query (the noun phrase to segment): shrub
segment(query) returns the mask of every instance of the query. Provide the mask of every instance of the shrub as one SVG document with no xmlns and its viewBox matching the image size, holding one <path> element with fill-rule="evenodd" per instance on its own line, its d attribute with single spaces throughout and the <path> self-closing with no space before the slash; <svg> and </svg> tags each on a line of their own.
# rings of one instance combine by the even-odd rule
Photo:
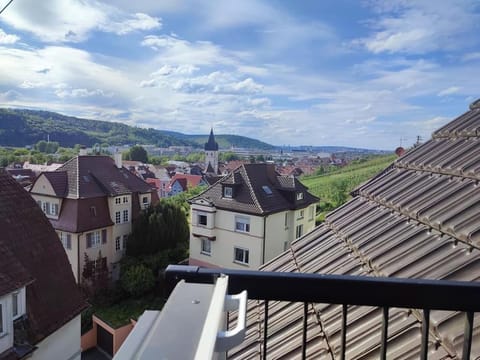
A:
<svg viewBox="0 0 480 360">
<path fill-rule="evenodd" d="M 139 296 L 144 294 L 152 290 L 155 283 L 155 279 L 152 271 L 143 264 L 139 264 L 130 267 L 122 274 L 121 281 L 122 288 L 127 292 L 133 296 Z"/>
</svg>

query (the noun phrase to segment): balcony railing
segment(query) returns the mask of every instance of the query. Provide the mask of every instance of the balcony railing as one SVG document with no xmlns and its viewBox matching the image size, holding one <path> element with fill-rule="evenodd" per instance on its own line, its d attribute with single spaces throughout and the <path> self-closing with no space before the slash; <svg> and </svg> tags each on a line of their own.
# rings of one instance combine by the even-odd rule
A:
<svg viewBox="0 0 480 360">
<path fill-rule="evenodd" d="M 251 271 L 224 269 L 209 269 L 192 266 L 170 265 L 166 271 L 166 281 L 174 291 L 163 311 L 165 321 L 158 327 L 174 333 L 173 325 L 181 316 L 185 319 L 199 318 L 200 309 L 191 306 L 200 295 L 199 289 L 190 289 L 185 293 L 188 286 L 208 286 L 213 287 L 207 291 L 210 295 L 201 299 L 206 303 L 205 315 L 215 310 L 214 320 L 209 316 L 202 317 L 207 323 L 191 323 L 192 329 L 197 327 L 202 336 L 192 345 L 197 348 L 189 352 L 201 355 L 184 357 L 207 359 L 220 357 L 215 351 L 223 351 L 240 342 L 239 337 L 246 331 L 240 327 L 244 326 L 241 309 L 238 313 L 237 328 L 226 332 L 221 328 L 225 323 L 217 313 L 231 308 L 211 294 L 224 292 L 234 294 L 247 291 L 249 300 L 263 300 L 263 336 L 260 357 L 267 360 L 268 350 L 269 302 L 276 301 L 298 302 L 303 303 L 303 322 L 301 355 L 304 360 L 307 354 L 307 327 L 308 307 L 310 303 L 337 304 L 342 305 L 339 359 L 346 359 L 347 318 L 349 305 L 372 306 L 381 308 L 382 317 L 380 351 L 380 359 L 387 359 L 389 309 L 396 308 L 421 309 L 421 344 L 420 359 L 426 360 L 428 356 L 428 342 L 431 310 L 461 311 L 465 313 L 462 359 L 470 359 L 474 313 L 480 311 L 480 283 L 415 279 L 384 278 L 298 273 Z M 192 339 L 190 334 L 182 333 L 181 337 Z M 169 317 L 173 308 L 175 313 Z"/>
<path fill-rule="evenodd" d="M 306 319 L 309 303 L 326 303 L 342 305 L 342 324 L 340 358 L 345 359 L 348 305 L 376 306 L 382 308 L 381 359 L 386 359 L 388 332 L 388 316 L 390 308 L 398 308 L 421 309 L 423 314 L 422 323 L 421 359 L 428 359 L 428 340 L 431 310 L 445 310 L 465 312 L 465 321 L 462 360 L 470 359 L 474 312 L 480 312 L 480 284 L 471 282 L 443 281 L 433 280 L 363 277 L 355 276 L 253 271 L 222 269 L 210 269 L 188 266 L 172 266 L 167 267 L 166 274 L 167 282 L 173 286 L 180 280 L 197 283 L 213 283 L 222 274 L 228 276 L 228 293 L 232 294 L 247 290 L 249 300 L 264 300 L 264 334 L 263 359 L 267 359 L 268 347 L 267 337 L 269 301 L 304 302 L 304 317 L 302 358 L 306 358 L 306 344 L 307 334 Z"/>
</svg>

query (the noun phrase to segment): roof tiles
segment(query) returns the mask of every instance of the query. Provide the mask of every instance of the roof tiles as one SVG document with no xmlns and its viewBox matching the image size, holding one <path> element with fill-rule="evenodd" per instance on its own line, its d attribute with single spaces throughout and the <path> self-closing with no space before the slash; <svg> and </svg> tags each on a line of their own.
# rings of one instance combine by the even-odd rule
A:
<svg viewBox="0 0 480 360">
<path fill-rule="evenodd" d="M 267 271 L 285 271 L 327 274 L 343 274 L 471 281 L 480 281 L 480 192 L 478 184 L 480 173 L 480 108 L 474 105 L 471 110 L 452 121 L 433 134 L 433 139 L 410 151 L 379 175 L 357 189 L 352 200 L 328 215 L 324 223 L 292 244 L 291 249 L 262 267 Z M 347 359 L 379 359 L 381 314 L 378 308 L 348 306 Z M 420 354 L 421 314 L 415 309 L 391 309 L 390 314 L 387 358 L 392 359 L 418 359 Z M 462 352 L 464 314 L 451 312 L 431 311 L 429 342 L 429 359 L 458 358 Z M 339 354 L 341 307 L 337 305 L 313 304 L 310 310 L 311 317 L 316 314 L 318 321 L 312 330 L 322 340 L 307 345 L 307 354 L 311 345 L 316 353 L 308 358 L 329 359 Z M 274 350 L 269 350 L 273 358 L 286 358 L 301 350 L 301 331 L 291 331 L 291 324 L 303 319 L 303 309 L 294 304 L 288 304 L 281 308 L 272 307 L 268 310 L 277 323 L 269 332 L 269 344 L 281 344 Z M 263 303 L 250 301 L 248 326 L 250 337 L 246 345 L 241 345 L 228 354 L 231 359 L 243 359 L 259 357 L 262 337 Z M 480 357 L 480 315 L 475 314 L 472 348 L 472 358 Z"/>
</svg>

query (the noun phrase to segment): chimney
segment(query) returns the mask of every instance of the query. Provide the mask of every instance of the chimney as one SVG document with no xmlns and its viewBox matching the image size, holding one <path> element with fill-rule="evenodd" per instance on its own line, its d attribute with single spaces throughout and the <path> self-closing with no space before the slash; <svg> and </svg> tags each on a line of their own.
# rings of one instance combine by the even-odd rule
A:
<svg viewBox="0 0 480 360">
<path fill-rule="evenodd" d="M 81 146 L 79 150 L 79 156 L 83 156 L 87 155 L 87 150 L 85 146 Z"/>
<path fill-rule="evenodd" d="M 114 155 L 114 159 L 116 167 L 120 169 L 122 168 L 122 155 L 121 153 L 117 151 Z"/>
</svg>

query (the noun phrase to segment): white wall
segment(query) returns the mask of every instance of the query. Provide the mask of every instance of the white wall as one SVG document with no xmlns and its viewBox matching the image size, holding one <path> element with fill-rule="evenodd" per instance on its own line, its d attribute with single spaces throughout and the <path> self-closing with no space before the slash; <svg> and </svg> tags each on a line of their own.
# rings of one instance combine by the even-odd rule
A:
<svg viewBox="0 0 480 360">
<path fill-rule="evenodd" d="M 250 215 L 222 210 L 216 210 L 214 223 L 215 227 L 212 233 L 217 239 L 211 242 L 211 255 L 201 254 L 201 238 L 193 236 L 194 233 L 202 233 L 203 228 L 192 225 L 190 244 L 190 258 L 206 263 L 220 267 L 243 269 L 258 269 L 262 263 L 263 253 L 263 217 Z M 244 248 L 249 250 L 249 265 L 241 264 L 234 261 L 234 247 Z M 235 215 L 250 218 L 250 232 L 240 232 L 235 230 Z M 196 214 L 194 209 L 191 214 Z M 204 210 L 205 206 L 200 208 Z M 215 208 L 211 208 L 211 211 Z"/>
<path fill-rule="evenodd" d="M 11 348 L 13 345 L 14 338 L 12 312 L 12 303 L 11 298 L 12 294 L 10 293 L 0 297 L 0 303 L 2 308 L 3 322 L 3 331 L 0 335 L 0 353 L 1 353 Z"/>
<path fill-rule="evenodd" d="M 33 353 L 32 360 L 49 360 L 53 359 L 72 360 L 81 360 L 81 324 L 80 315 L 76 317 L 36 345 L 39 348 Z"/>
</svg>

